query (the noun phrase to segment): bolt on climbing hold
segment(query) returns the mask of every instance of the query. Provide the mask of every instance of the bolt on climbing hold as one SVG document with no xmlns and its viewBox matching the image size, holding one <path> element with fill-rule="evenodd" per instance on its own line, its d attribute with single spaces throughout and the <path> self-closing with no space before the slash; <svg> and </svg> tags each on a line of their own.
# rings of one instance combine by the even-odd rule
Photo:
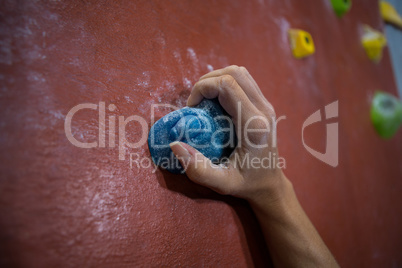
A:
<svg viewBox="0 0 402 268">
<path fill-rule="evenodd" d="M 312 37 L 308 32 L 298 29 L 289 29 L 288 32 L 290 40 L 290 43 L 293 54 L 295 58 L 303 58 L 311 55 L 315 53 L 315 48 L 314 43 Z"/>
<path fill-rule="evenodd" d="M 371 120 L 375 129 L 379 135 L 383 138 L 387 139 L 392 137 L 396 133 L 402 122 L 402 105 L 401 101 L 392 95 L 381 91 L 377 91 L 374 96 L 372 103 L 371 110 Z"/>
<path fill-rule="evenodd" d="M 369 59 L 375 62 L 379 62 L 381 60 L 382 56 L 382 52 L 387 43 L 387 41 L 385 37 L 381 32 L 377 31 L 366 25 L 364 25 L 364 32 L 363 36 L 361 40 L 363 46 Z"/>
<path fill-rule="evenodd" d="M 387 22 L 395 25 L 401 28 L 402 28 L 402 19 L 401 17 L 396 10 L 389 2 L 385 1 L 380 1 L 380 10 L 383 20 Z"/>
</svg>

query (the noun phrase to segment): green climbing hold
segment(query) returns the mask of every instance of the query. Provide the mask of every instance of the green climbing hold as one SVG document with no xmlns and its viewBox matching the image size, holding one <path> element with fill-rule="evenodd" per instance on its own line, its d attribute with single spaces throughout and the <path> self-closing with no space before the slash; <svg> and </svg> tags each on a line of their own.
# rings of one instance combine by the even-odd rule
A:
<svg viewBox="0 0 402 268">
<path fill-rule="evenodd" d="M 387 139 L 392 137 L 396 133 L 402 122 L 402 105 L 400 100 L 393 96 L 387 93 L 379 91 L 375 93 L 372 103 L 371 112 L 371 119 L 375 129 L 380 136 Z"/>
<path fill-rule="evenodd" d="M 335 12 L 338 17 L 341 17 L 350 10 L 351 6 L 351 0 L 331 0 L 331 3 L 333 8 Z"/>
</svg>

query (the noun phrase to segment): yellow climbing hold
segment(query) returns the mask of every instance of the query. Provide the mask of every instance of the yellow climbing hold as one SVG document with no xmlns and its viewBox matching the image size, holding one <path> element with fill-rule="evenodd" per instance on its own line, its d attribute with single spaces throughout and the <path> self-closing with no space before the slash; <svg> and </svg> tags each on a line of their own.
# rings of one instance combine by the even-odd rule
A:
<svg viewBox="0 0 402 268">
<path fill-rule="evenodd" d="M 364 25 L 364 33 L 361 41 L 364 48 L 369 59 L 375 62 L 379 62 L 380 61 L 382 57 L 382 52 L 385 45 L 386 47 L 387 41 L 385 37 L 381 32 L 377 31 L 366 25 Z"/>
<path fill-rule="evenodd" d="M 386 22 L 393 24 L 401 28 L 402 28 L 402 19 L 401 17 L 396 10 L 393 5 L 386 1 L 380 1 L 380 9 L 382 17 Z"/>
<path fill-rule="evenodd" d="M 298 29 L 289 29 L 288 32 L 290 40 L 290 43 L 293 54 L 295 58 L 303 58 L 311 55 L 315 53 L 315 48 L 314 43 L 312 37 L 308 32 Z"/>
</svg>

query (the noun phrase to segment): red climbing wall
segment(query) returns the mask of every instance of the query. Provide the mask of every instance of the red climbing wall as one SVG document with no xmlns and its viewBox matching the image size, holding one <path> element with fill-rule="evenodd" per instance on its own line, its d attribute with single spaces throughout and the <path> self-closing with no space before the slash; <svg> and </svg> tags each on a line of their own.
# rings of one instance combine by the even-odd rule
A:
<svg viewBox="0 0 402 268">
<path fill-rule="evenodd" d="M 287 116 L 278 126 L 279 151 L 286 161 L 286 174 L 294 184 L 300 200 L 325 241 L 343 267 L 402 267 L 402 139 L 400 131 L 392 140 L 384 141 L 376 135 L 369 119 L 370 102 L 375 90 L 380 89 L 396 94 L 387 48 L 381 62 L 376 65 L 368 60 L 359 42 L 360 24 L 366 23 L 378 29 L 382 28 L 375 0 L 354 0 L 351 12 L 341 19 L 336 18 L 327 0 L 291 1 L 77 1 L 5 1 L 1 2 L 0 21 L 0 82 L 0 267 L 122 267 L 145 266 L 268 266 L 269 260 L 258 225 L 251 211 L 243 201 L 228 197 L 222 197 L 192 183 L 183 176 L 175 176 L 147 167 L 130 166 L 129 155 L 150 160 L 146 143 L 137 149 L 123 150 L 119 143 L 119 128 L 109 131 L 109 119 L 134 115 L 143 116 L 149 129 L 151 104 L 166 103 L 182 107 L 195 81 L 208 71 L 234 64 L 246 66 L 259 84 L 264 94 L 275 105 L 278 116 Z M 308 115 L 339 99 L 339 118 L 332 120 L 339 123 L 339 166 L 334 168 L 314 158 L 303 146 L 301 135 L 302 124 Z M 312 33 L 316 47 L 316 54 L 304 60 L 293 60 L 288 43 L 286 30 L 290 27 L 299 27 Z M 70 143 L 65 134 L 64 125 L 67 113 L 78 104 L 91 103 L 97 106 L 102 101 L 106 106 L 105 125 L 99 117 L 99 108 L 78 111 L 72 122 L 72 133 L 79 142 L 99 142 L 95 148 L 79 148 Z M 305 143 L 322 153 L 325 149 L 325 121 L 308 127 L 305 131 Z M 138 142 L 147 131 L 143 131 L 139 122 L 127 123 L 126 137 L 129 142 Z M 99 126 L 106 128 L 105 147 L 99 134 Z M 110 131 L 116 134 L 114 147 L 109 146 Z M 166 114 L 167 110 L 157 110 L 157 117 Z M 116 105 L 114 112 L 107 109 L 110 104 Z M 119 147 L 121 156 L 125 155 L 125 160 L 119 160 Z"/>
</svg>

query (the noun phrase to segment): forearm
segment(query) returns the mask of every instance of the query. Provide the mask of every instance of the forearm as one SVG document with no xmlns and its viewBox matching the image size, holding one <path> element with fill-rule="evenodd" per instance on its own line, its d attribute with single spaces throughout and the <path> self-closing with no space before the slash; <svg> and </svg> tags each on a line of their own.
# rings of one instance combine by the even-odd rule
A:
<svg viewBox="0 0 402 268">
<path fill-rule="evenodd" d="M 277 197 L 272 200 L 268 193 L 249 199 L 249 202 L 255 213 L 261 225 L 271 256 L 276 267 L 338 267 L 337 263 L 302 208 L 296 197 L 292 184 L 284 176 L 280 179 L 281 183 L 275 193 Z"/>
</svg>

